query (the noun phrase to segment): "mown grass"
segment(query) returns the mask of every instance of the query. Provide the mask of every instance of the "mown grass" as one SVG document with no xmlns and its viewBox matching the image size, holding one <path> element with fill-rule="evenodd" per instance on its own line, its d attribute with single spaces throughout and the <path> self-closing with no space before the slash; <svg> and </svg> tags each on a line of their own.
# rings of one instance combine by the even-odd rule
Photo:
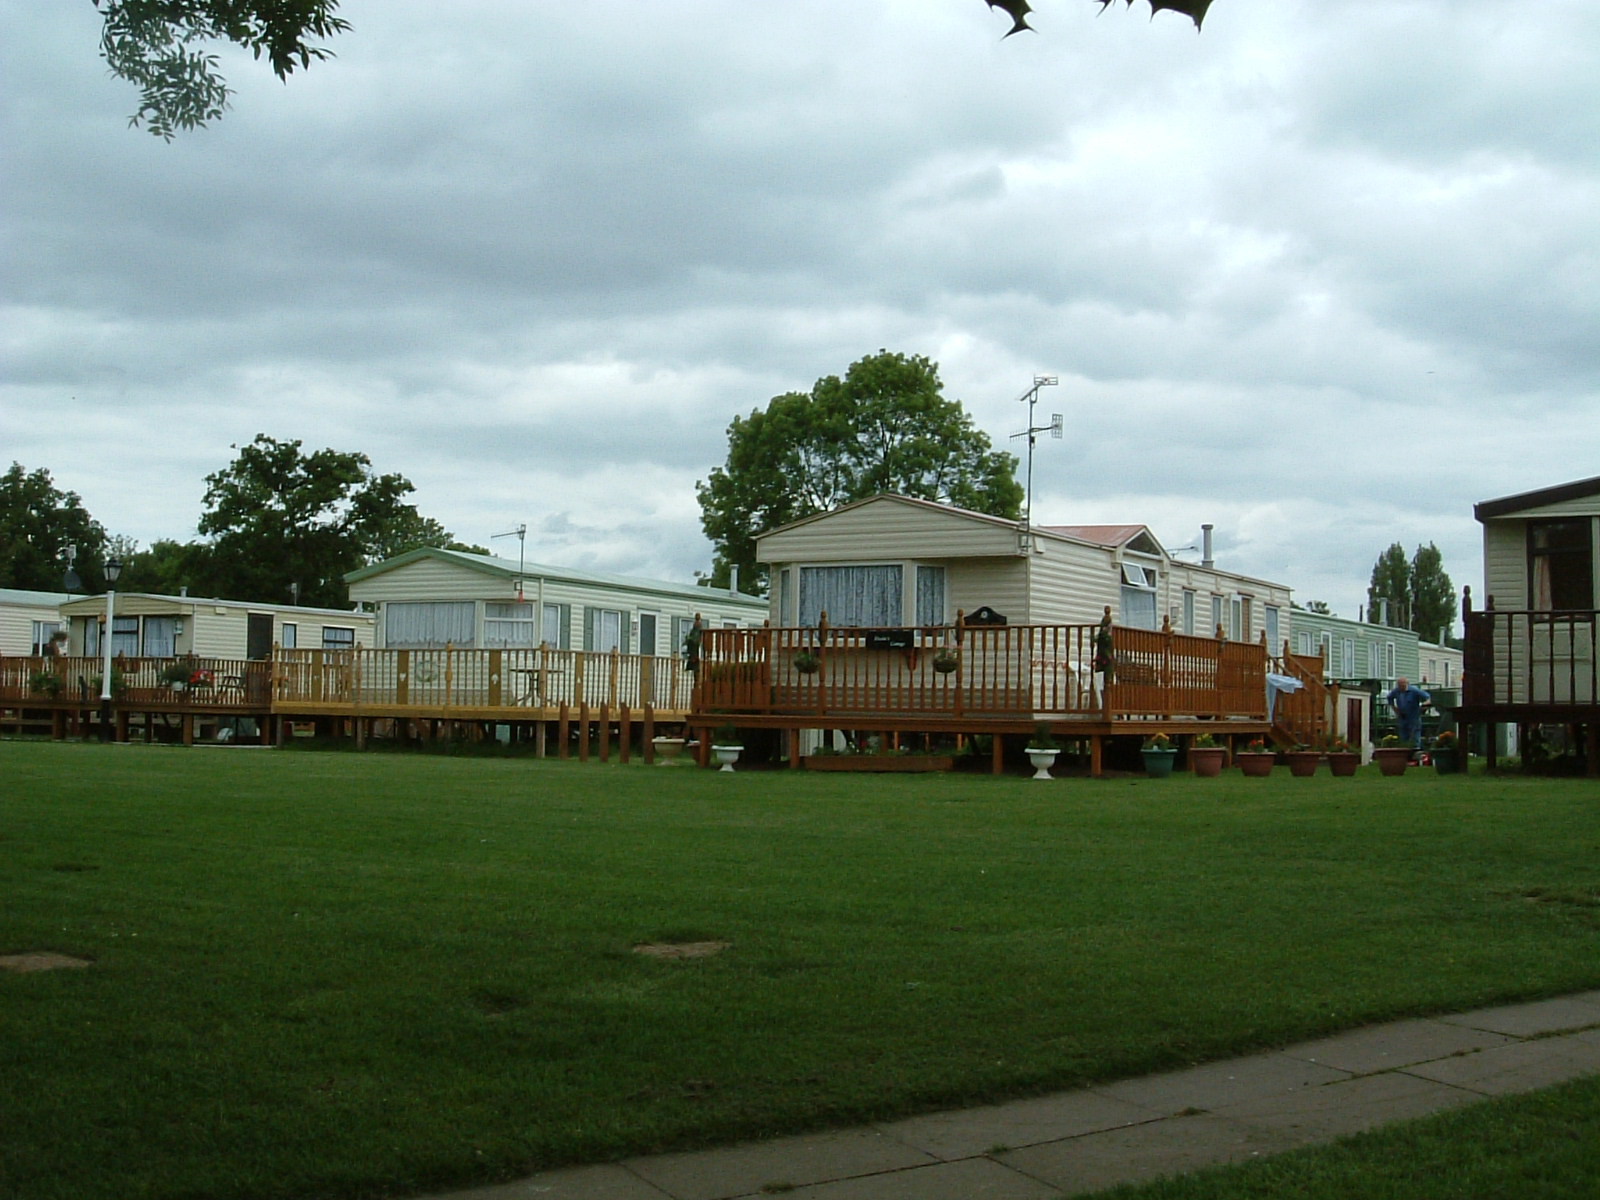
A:
<svg viewBox="0 0 1600 1200">
<path fill-rule="evenodd" d="M 1290 1195 L 1298 1200 L 1557 1200 L 1591 1200 L 1600 1194 L 1600 1079 L 1587 1079 L 1529 1095 L 1505 1098 L 1371 1132 L 1324 1147 L 1306 1149 L 1242 1165 L 1214 1169 L 1140 1186 L 1126 1186 L 1098 1194 L 1097 1200 L 1279 1200 Z"/>
<path fill-rule="evenodd" d="M 0 1193 L 29 1200 L 399 1195 L 504 1178 L 545 1166 L 846 1123 L 1119 1077 L 1302 1039 L 1369 1021 L 1600 987 L 1600 805 L 1584 782 L 1450 777 L 1080 781 L 709 772 L 545 762 L 0 742 L 0 954 L 46 949 L 94 959 L 91 970 L 0 976 Z M 715 957 L 664 963 L 631 952 L 639 942 L 726 940 Z"/>
</svg>

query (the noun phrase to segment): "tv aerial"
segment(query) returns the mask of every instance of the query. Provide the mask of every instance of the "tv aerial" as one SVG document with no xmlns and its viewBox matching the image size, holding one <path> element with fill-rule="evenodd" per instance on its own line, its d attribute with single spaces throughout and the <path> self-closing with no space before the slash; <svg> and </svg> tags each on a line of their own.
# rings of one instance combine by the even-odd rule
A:
<svg viewBox="0 0 1600 1200">
<path fill-rule="evenodd" d="M 518 577 L 516 583 L 516 596 L 519 603 L 524 602 L 524 581 L 523 576 L 525 568 L 525 541 L 527 529 L 526 523 L 520 523 L 515 528 L 502 533 L 492 535 L 490 540 L 514 536 L 519 539 L 519 564 Z"/>
<path fill-rule="evenodd" d="M 1032 385 L 1018 400 L 1028 405 L 1028 428 L 1011 436 L 1011 440 L 1027 437 L 1027 456 L 1024 527 L 1021 539 L 1021 548 L 1027 550 L 1031 544 L 1031 502 L 1033 467 L 1033 451 L 1037 434 L 1048 431 L 1053 439 L 1061 439 L 1063 435 L 1063 418 L 1061 413 L 1052 413 L 1050 425 L 1035 425 L 1034 412 L 1040 390 L 1045 387 L 1058 385 L 1058 378 L 1053 375 L 1034 375 Z"/>
</svg>

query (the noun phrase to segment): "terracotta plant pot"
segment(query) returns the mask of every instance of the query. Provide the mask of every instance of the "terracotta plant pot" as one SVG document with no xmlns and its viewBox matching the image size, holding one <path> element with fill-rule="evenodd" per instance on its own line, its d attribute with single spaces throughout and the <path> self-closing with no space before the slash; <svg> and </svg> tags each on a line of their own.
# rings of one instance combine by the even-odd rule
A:
<svg viewBox="0 0 1600 1200">
<path fill-rule="evenodd" d="M 1386 776 L 1399 776 L 1404 774 L 1413 754 L 1412 747 L 1379 747 L 1373 751 L 1373 758 L 1377 763 L 1382 774 Z"/>
<path fill-rule="evenodd" d="M 1330 752 L 1327 757 L 1331 772 L 1334 776 L 1345 777 L 1354 776 L 1360 766 L 1361 756 L 1359 752 Z"/>
<path fill-rule="evenodd" d="M 1320 752 L 1308 750 L 1287 751 L 1285 758 L 1292 776 L 1300 778 L 1306 778 L 1314 776 L 1319 762 L 1322 756 Z"/>
<path fill-rule="evenodd" d="M 1219 776 L 1226 757 L 1226 749 L 1222 747 L 1191 747 L 1188 752 L 1188 760 L 1193 773 L 1197 777 L 1214 778 Z"/>
<path fill-rule="evenodd" d="M 1266 777 L 1270 775 L 1275 762 L 1275 757 L 1273 753 L 1246 752 L 1238 755 L 1236 760 L 1243 774 L 1250 777 Z"/>
</svg>

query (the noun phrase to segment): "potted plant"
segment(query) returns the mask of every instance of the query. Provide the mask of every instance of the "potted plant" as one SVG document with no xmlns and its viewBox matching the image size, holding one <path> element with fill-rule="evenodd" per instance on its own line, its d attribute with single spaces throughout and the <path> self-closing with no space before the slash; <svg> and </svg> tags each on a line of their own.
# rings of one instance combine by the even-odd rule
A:
<svg viewBox="0 0 1600 1200">
<path fill-rule="evenodd" d="M 1188 754 L 1190 766 L 1195 776 L 1209 778 L 1219 777 L 1227 755 L 1226 749 L 1213 734 L 1205 733 L 1196 736 L 1190 746 Z"/>
<path fill-rule="evenodd" d="M 1439 774 L 1453 774 L 1462 772 L 1461 750 L 1457 736 L 1454 731 L 1444 730 L 1437 735 L 1432 750 L 1432 760 Z"/>
<path fill-rule="evenodd" d="M 63 680 L 60 675 L 48 670 L 41 670 L 33 673 L 30 679 L 30 693 L 53 699 L 59 696 L 63 687 Z"/>
<path fill-rule="evenodd" d="M 711 749 L 722 772 L 732 772 L 734 763 L 738 760 L 743 748 L 738 739 L 737 731 L 732 724 L 724 724 L 714 731 Z"/>
<path fill-rule="evenodd" d="M 1403 774 L 1413 754 L 1413 748 L 1405 743 L 1395 734 L 1389 734 L 1382 739 L 1379 745 L 1373 752 L 1373 758 L 1378 764 L 1381 773 L 1386 776 L 1398 776 Z"/>
<path fill-rule="evenodd" d="M 1305 778 L 1314 776 L 1318 764 L 1322 756 L 1321 752 L 1304 743 L 1298 743 L 1284 754 L 1292 777 Z"/>
<path fill-rule="evenodd" d="M 164 667 L 159 676 L 160 682 L 168 686 L 175 691 L 182 691 L 189 684 L 192 672 L 191 666 L 178 660 Z"/>
<path fill-rule="evenodd" d="M 958 651 L 948 647 L 941 647 L 935 654 L 931 661 L 933 669 L 940 674 L 949 674 L 957 670 L 960 664 L 960 656 Z"/>
<path fill-rule="evenodd" d="M 1269 777 L 1275 761 L 1275 753 L 1261 737 L 1250 740 L 1236 758 L 1243 774 L 1250 777 Z"/>
<path fill-rule="evenodd" d="M 678 765 L 679 756 L 686 744 L 686 739 L 682 737 L 666 736 L 657 736 L 652 738 L 652 746 L 658 766 L 671 766 Z"/>
<path fill-rule="evenodd" d="M 1327 743 L 1327 758 L 1331 773 L 1338 777 L 1350 777 L 1355 775 L 1361 760 L 1361 754 L 1343 737 L 1332 737 Z"/>
<path fill-rule="evenodd" d="M 813 675 L 817 673 L 821 664 L 821 658 L 814 650 L 806 649 L 796 654 L 792 662 L 795 671 L 802 675 Z"/>
<path fill-rule="evenodd" d="M 1025 749 L 1035 773 L 1032 778 L 1036 780 L 1047 780 L 1051 778 L 1050 771 L 1060 750 L 1060 744 L 1051 733 L 1048 724 L 1042 722 L 1035 726 L 1034 733 Z"/>
<path fill-rule="evenodd" d="M 1146 774 L 1153 778 L 1164 778 L 1170 776 L 1176 752 L 1169 736 L 1164 733 L 1156 733 L 1146 739 L 1141 752 Z"/>
</svg>

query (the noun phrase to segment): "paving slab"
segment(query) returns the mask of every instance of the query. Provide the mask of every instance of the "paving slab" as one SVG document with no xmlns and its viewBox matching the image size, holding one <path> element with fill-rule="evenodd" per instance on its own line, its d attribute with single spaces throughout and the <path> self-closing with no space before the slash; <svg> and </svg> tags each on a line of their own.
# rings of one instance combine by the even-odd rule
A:
<svg viewBox="0 0 1600 1200">
<path fill-rule="evenodd" d="M 1480 1029 L 1433 1020 L 1409 1020 L 1371 1027 L 1287 1048 L 1283 1054 L 1358 1074 L 1368 1074 L 1512 1042 L 1509 1036 Z"/>
<path fill-rule="evenodd" d="M 545 1172 L 507 1184 L 418 1198 L 418 1200 L 668 1200 L 668 1194 L 642 1180 L 619 1164 L 605 1164 Z"/>
<path fill-rule="evenodd" d="M 1407 1067 L 1405 1073 L 1489 1095 L 1504 1095 L 1553 1086 L 1584 1075 L 1600 1073 L 1600 1042 L 1580 1034 L 1543 1038 L 1496 1047 L 1470 1054 Z"/>
<path fill-rule="evenodd" d="M 978 1158 L 804 1187 L 782 1193 L 785 1200 L 1058 1200 L 1061 1194 L 1058 1190 L 1025 1174 L 988 1159 Z M 770 1194 L 764 1194 L 760 1200 L 771 1200 Z"/>
<path fill-rule="evenodd" d="M 973 1109 L 934 1113 L 878 1125 L 880 1131 L 937 1158 L 951 1160 L 986 1154 L 997 1148 L 1016 1148 L 1148 1121 L 1156 1116 L 1146 1107 L 1088 1091 L 1078 1091 Z"/>
<path fill-rule="evenodd" d="M 1172 1115 L 1195 1110 L 1213 1110 L 1232 1104 L 1278 1096 L 1301 1089 L 1348 1078 L 1352 1073 L 1282 1053 L 1269 1053 L 1205 1065 L 1181 1071 L 1123 1081 L 1093 1088 L 1096 1093 L 1136 1104 L 1162 1115 Z"/>
<path fill-rule="evenodd" d="M 1394 1072 L 1357 1077 L 1264 1100 L 1255 1100 L 1218 1109 L 1216 1115 L 1253 1126 L 1277 1131 L 1296 1140 L 1297 1144 L 1311 1144 L 1361 1132 L 1389 1122 L 1419 1117 L 1482 1100 L 1482 1094 L 1404 1073 Z"/>
<path fill-rule="evenodd" d="M 834 1133 L 791 1137 L 712 1150 L 650 1156 L 626 1160 L 625 1167 L 676 1200 L 721 1200 L 761 1192 L 763 1188 L 798 1186 L 936 1163 L 934 1157 L 871 1128 Z"/>
<path fill-rule="evenodd" d="M 1139 1182 L 1209 1166 L 1250 1160 L 1295 1148 L 1297 1140 L 1278 1131 L 1246 1125 L 1214 1115 L 1167 1118 L 1132 1127 L 1011 1151 L 997 1156 L 999 1161 L 1056 1187 L 1066 1194 L 1098 1190 L 1125 1183 Z"/>
<path fill-rule="evenodd" d="M 1491 1008 L 1438 1018 L 1443 1022 L 1522 1037 L 1530 1037 L 1600 1026 L 1600 1003 L 1577 997 L 1564 997 L 1549 1000 Z"/>
</svg>

